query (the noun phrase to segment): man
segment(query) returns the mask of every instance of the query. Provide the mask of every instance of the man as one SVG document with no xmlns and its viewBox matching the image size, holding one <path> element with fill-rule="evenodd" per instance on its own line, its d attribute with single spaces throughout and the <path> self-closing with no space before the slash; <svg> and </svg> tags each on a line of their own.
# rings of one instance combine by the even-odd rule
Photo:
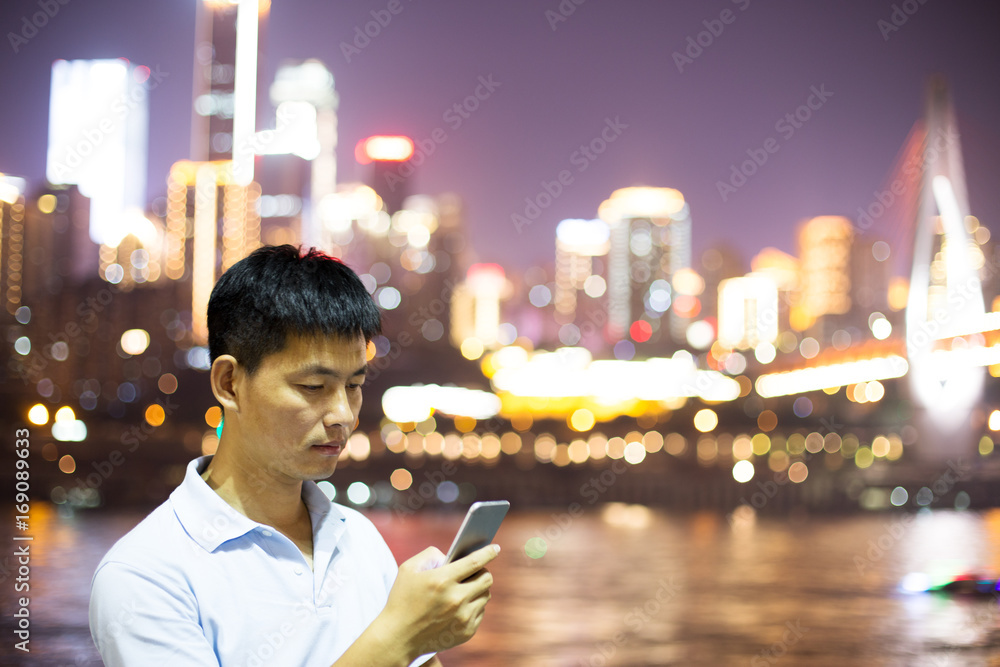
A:
<svg viewBox="0 0 1000 667">
<path fill-rule="evenodd" d="M 433 546 L 397 567 L 391 553 L 373 525 L 359 512 L 330 502 L 314 482 L 330 476 L 359 416 L 369 340 L 380 330 L 380 314 L 356 274 L 340 262 L 313 250 L 303 256 L 289 245 L 261 248 L 229 269 L 215 285 L 208 307 L 211 388 L 224 411 L 224 426 L 216 454 L 191 461 L 184 481 L 166 501 L 117 543 L 102 560 L 93 578 L 90 611 L 91 634 L 107 666 L 277 665 L 288 666 L 441 664 L 428 654 L 468 641 L 480 624 L 493 578 L 485 568 L 500 548 L 493 544 L 443 567 L 443 554 Z"/>
</svg>

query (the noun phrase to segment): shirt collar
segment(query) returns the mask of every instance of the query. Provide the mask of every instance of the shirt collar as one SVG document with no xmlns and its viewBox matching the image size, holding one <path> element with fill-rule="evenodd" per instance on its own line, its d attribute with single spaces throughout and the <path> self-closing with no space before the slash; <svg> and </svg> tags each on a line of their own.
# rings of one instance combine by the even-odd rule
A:
<svg viewBox="0 0 1000 667">
<path fill-rule="evenodd" d="M 204 549 L 211 552 L 227 541 L 241 537 L 257 529 L 272 528 L 251 520 L 231 506 L 210 487 L 201 476 L 213 457 L 209 455 L 194 459 L 188 464 L 184 480 L 170 495 L 175 514 L 189 536 Z M 346 522 L 346 517 L 340 509 L 331 502 L 315 482 L 306 480 L 303 484 L 302 497 L 310 514 L 315 533 L 317 526 L 327 521 Z"/>
</svg>

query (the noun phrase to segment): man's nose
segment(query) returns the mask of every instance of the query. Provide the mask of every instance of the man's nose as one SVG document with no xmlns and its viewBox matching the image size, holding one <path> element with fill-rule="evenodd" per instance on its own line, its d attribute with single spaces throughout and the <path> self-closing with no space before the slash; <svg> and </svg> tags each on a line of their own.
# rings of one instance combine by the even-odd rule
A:
<svg viewBox="0 0 1000 667">
<path fill-rule="evenodd" d="M 334 391 L 327 405 L 327 409 L 324 418 L 324 425 L 328 428 L 336 426 L 340 426 L 350 429 L 355 421 L 348 396 L 346 388 L 340 387 Z"/>
</svg>

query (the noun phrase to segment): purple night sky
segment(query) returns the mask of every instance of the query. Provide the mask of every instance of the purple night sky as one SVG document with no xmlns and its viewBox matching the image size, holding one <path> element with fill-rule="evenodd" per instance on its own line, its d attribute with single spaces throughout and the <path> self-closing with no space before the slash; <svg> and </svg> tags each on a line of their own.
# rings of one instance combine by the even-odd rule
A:
<svg viewBox="0 0 1000 667">
<path fill-rule="evenodd" d="M 354 143 L 370 134 L 403 133 L 422 140 L 441 127 L 448 136 L 412 178 L 412 192 L 458 192 L 466 202 L 471 238 L 480 259 L 520 268 L 553 260 L 555 224 L 566 217 L 595 217 L 598 204 L 616 188 L 640 184 L 679 188 L 691 206 L 695 252 L 724 238 L 740 246 L 746 260 L 766 245 L 794 252 L 793 228 L 801 219 L 822 214 L 855 215 L 891 182 L 893 165 L 914 122 L 921 116 L 927 76 L 938 71 L 948 78 L 957 110 L 972 211 L 992 231 L 1000 231 L 1000 197 L 996 196 L 1000 164 L 1000 38 L 1000 6 L 994 1 L 947 2 L 940 0 L 810 2 L 765 0 L 561 2 L 576 11 L 557 23 L 560 0 L 492 2 L 399 0 L 401 9 L 348 63 L 341 46 L 390 2 L 274 0 L 265 34 L 266 83 L 284 59 L 320 58 L 333 72 L 339 97 L 339 180 L 359 179 L 366 175 L 353 159 Z M 50 68 L 53 60 L 122 57 L 169 74 L 150 97 L 149 198 L 163 195 L 169 164 L 188 157 L 195 1 L 44 0 L 60 10 L 14 54 L 10 34 L 22 31 L 23 18 L 39 12 L 39 0 L 6 0 L 1 9 L 0 85 L 7 95 L 0 109 L 0 171 L 27 177 L 36 188 L 44 176 Z M 723 201 L 715 184 L 772 136 L 780 147 L 748 182 Z M 510 219 L 564 169 L 574 179 L 533 224 L 518 233 Z M 833 93 L 793 135 L 774 124 L 808 100 L 812 87 Z M 459 127 L 450 108 L 475 91 L 480 76 L 500 84 Z M 603 154 L 585 162 L 573 153 L 600 134 L 608 118 L 626 125 Z M 706 29 L 705 20 L 723 31 L 679 72 L 674 55 Z M 894 10 L 900 29 L 888 31 Z"/>
</svg>

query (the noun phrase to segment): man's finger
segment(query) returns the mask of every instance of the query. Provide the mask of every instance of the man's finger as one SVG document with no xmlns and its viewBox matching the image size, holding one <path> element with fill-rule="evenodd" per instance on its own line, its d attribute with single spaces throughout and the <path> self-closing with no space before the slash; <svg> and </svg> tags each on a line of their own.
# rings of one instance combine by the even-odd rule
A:
<svg viewBox="0 0 1000 667">
<path fill-rule="evenodd" d="M 483 568 L 460 582 L 460 585 L 467 591 L 466 594 L 474 597 L 480 595 L 483 591 L 488 591 L 493 582 L 493 577 L 487 568 Z"/>
<path fill-rule="evenodd" d="M 448 571 L 448 576 L 454 576 L 457 581 L 463 581 L 483 568 L 490 562 L 496 558 L 500 549 L 499 545 L 491 544 L 472 553 L 445 566 Z"/>
</svg>

